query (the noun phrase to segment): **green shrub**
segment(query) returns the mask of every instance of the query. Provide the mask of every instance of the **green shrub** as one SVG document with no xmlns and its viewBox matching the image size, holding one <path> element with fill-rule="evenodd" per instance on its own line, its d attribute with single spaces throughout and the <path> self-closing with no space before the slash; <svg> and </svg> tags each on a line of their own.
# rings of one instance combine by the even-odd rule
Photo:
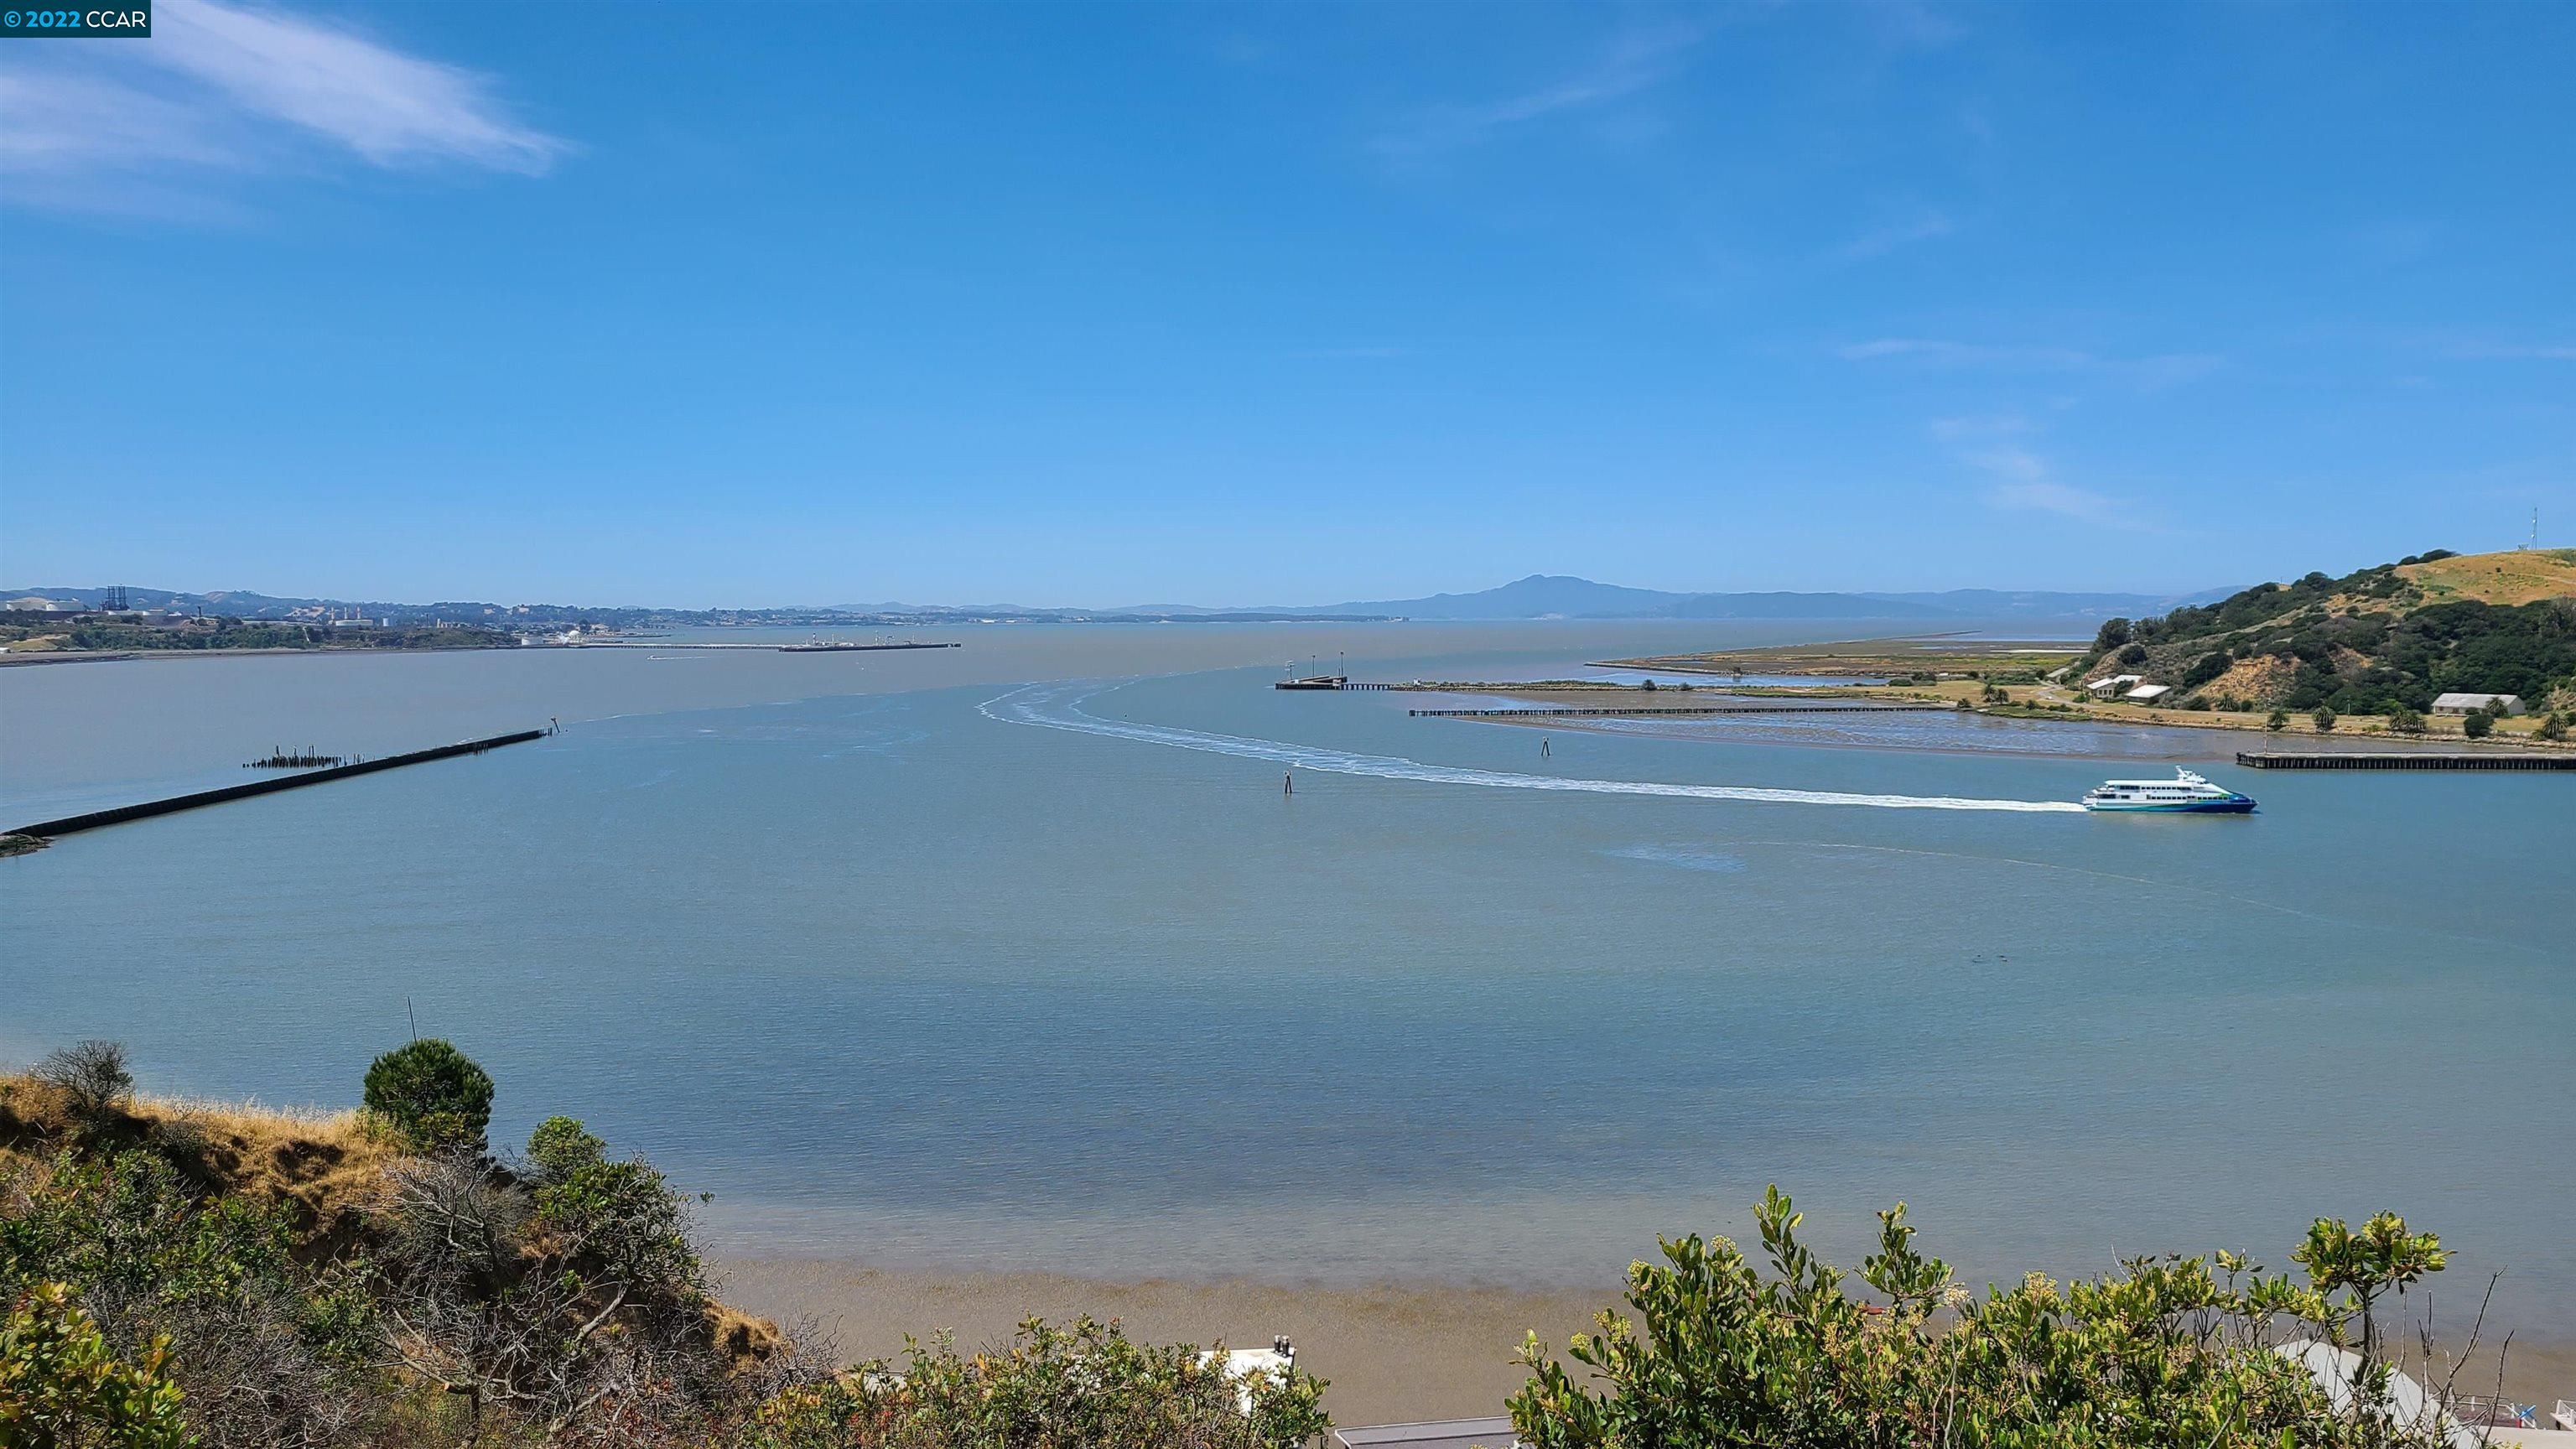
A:
<svg viewBox="0 0 2576 1449">
<path fill-rule="evenodd" d="M 558 1115 L 547 1118 L 532 1133 L 527 1153 L 532 1180 L 540 1184 L 562 1181 L 584 1167 L 597 1164 L 604 1160 L 605 1142 L 587 1131 L 580 1120 Z"/>
<path fill-rule="evenodd" d="M 2335 711 L 2330 708 L 2321 706 L 2314 711 L 2311 717 L 2313 724 L 2320 733 L 2331 733 L 2335 727 L 2338 717 Z"/>
<path fill-rule="evenodd" d="M 415 1151 L 428 1152 L 460 1147 L 482 1150 L 495 1086 L 487 1072 L 444 1039 L 419 1039 L 376 1058 L 365 1075 L 363 1100 L 367 1110 Z"/>
<path fill-rule="evenodd" d="M 1321 1404 L 1324 1382 L 1296 1370 L 1238 1381 L 1188 1345 L 1139 1345 L 1117 1327 L 1084 1317 L 1062 1328 L 1031 1318 L 1006 1350 L 966 1357 L 944 1336 L 914 1347 L 898 1375 L 883 1363 L 866 1364 L 828 1383 L 790 1391 L 763 1408 L 741 1449 L 934 1449 L 938 1446 L 1129 1446 L 1135 1449 L 1297 1449 L 1320 1438 L 1331 1426 Z"/>
<path fill-rule="evenodd" d="M 50 1283 L 62 1284 L 91 1312 L 110 1347 L 184 1390 L 187 1426 L 204 1449 L 263 1449 L 276 1444 L 336 1445 L 355 1441 L 355 1430 L 396 1392 L 376 1369 L 373 1310 L 356 1275 L 338 1264 L 298 1263 L 294 1230 L 285 1209 L 241 1196 L 206 1196 L 161 1153 L 146 1148 L 96 1153 L 74 1147 L 0 1189 L 10 1208 L 0 1219 L 0 1299 Z M 9 1444 L 5 1397 L 0 1393 L 0 1445 Z"/>
<path fill-rule="evenodd" d="M 2544 718 L 2536 733 L 2538 739 L 2555 742 L 2562 741 L 2567 737 L 2568 728 L 2563 716 L 2554 711 Z"/>
<path fill-rule="evenodd" d="M 1756 1211 L 1768 1272 L 1723 1239 L 1665 1241 L 1662 1262 L 1632 1265 L 1627 1300 L 1637 1319 L 1608 1313 L 1569 1349 L 1592 1383 L 1580 1383 L 1531 1336 L 1522 1350 L 1533 1376 L 1508 1405 L 1519 1437 L 1531 1449 L 1618 1449 L 1656 1445 L 1959 1446 L 1963 1449 L 2157 1449 L 2186 1443 L 2204 1449 L 2377 1449 L 2434 1444 L 2372 1412 L 2338 1414 L 2306 1371 L 2271 1347 L 2276 1326 L 2340 1342 L 2352 1321 L 2363 1324 L 2364 1403 L 2382 1405 L 2388 1366 L 2376 1357 L 2374 1303 L 2442 1266 L 2438 1241 L 2385 1214 L 2352 1232 L 2340 1220 L 2320 1221 L 2294 1259 L 2308 1267 L 2308 1284 L 2265 1275 L 2240 1257 L 2136 1259 L 2102 1280 L 2055 1283 L 2038 1274 L 1977 1299 L 1914 1247 L 1902 1204 L 1880 1215 L 1880 1245 L 1859 1271 L 1876 1302 L 1846 1292 L 1847 1277 L 1796 1241 L 1801 1217 L 1775 1187 Z"/>
<path fill-rule="evenodd" d="M 2413 708 L 2401 704 L 2390 708 L 2388 715 L 2388 727 L 2393 732 L 2412 735 L 2422 733 L 2425 726 L 2423 716 Z"/>
<path fill-rule="evenodd" d="M 110 1449 L 185 1449 L 195 1443 L 181 1411 L 182 1391 L 161 1374 L 167 1355 L 167 1342 L 154 1342 L 132 1364 L 119 1360 L 97 1324 L 62 1283 L 42 1283 L 25 1290 L 0 1324 L 0 1444 L 41 1449 L 106 1446 Z"/>
<path fill-rule="evenodd" d="M 2491 734 L 2494 728 L 2495 716 L 2487 711 L 2480 710 L 2469 713 L 2463 720 L 2463 734 L 2470 739 L 2482 739 Z"/>
<path fill-rule="evenodd" d="M 2266 719 L 2265 727 L 2268 732 L 2278 732 L 2286 729 L 2289 722 L 2289 716 L 2286 709 L 2276 707 L 2272 709 Z"/>
<path fill-rule="evenodd" d="M 689 1204 L 657 1169 L 642 1161 L 607 1161 L 602 1154 L 603 1144 L 570 1118 L 555 1118 L 571 1130 L 530 1148 L 541 1172 L 533 1193 L 535 1238 L 546 1251 L 592 1277 L 616 1285 L 638 1298 L 665 1304 L 694 1304 L 705 1297 L 705 1275 L 693 1242 L 695 1225 Z"/>
</svg>

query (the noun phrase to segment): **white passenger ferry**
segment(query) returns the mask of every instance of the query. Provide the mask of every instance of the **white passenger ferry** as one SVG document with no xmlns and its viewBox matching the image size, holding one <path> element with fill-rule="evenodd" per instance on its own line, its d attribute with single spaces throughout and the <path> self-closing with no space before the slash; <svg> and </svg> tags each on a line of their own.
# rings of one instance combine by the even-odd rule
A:
<svg viewBox="0 0 2576 1449">
<path fill-rule="evenodd" d="M 2214 785 L 2202 776 L 2186 769 L 2178 769 L 2175 781 L 2109 781 L 2087 793 L 2081 802 L 2085 809 L 2095 811 L 2164 813 L 2251 813 L 2257 808 L 2255 799 Z"/>
</svg>

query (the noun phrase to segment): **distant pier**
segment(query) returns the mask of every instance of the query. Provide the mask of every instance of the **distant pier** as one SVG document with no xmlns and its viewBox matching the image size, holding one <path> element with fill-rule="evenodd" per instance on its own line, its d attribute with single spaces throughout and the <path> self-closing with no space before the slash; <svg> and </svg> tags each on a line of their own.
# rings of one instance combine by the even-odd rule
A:
<svg viewBox="0 0 2576 1449">
<path fill-rule="evenodd" d="M 2430 771 L 2576 771 L 2576 754 L 2427 752 L 2237 752 L 2236 764 L 2255 769 L 2320 770 Z"/>
<path fill-rule="evenodd" d="M 912 642 L 866 643 L 817 641 L 803 644 L 778 645 L 778 652 L 809 653 L 896 651 L 962 648 L 962 644 L 957 642 Z"/>
<path fill-rule="evenodd" d="M 1665 707 L 1547 707 L 1408 710 L 1408 716 L 1441 718 L 1703 716 L 1793 714 L 1941 712 L 1957 713 L 1955 704 L 1830 704 L 1808 705 L 1728 705 Z"/>
<path fill-rule="evenodd" d="M 1274 682 L 1273 689 L 1308 691 L 1346 691 L 1391 690 L 1400 687 L 1390 683 L 1353 682 L 1344 675 L 1305 677 Z"/>
<path fill-rule="evenodd" d="M 466 755 L 546 737 L 551 730 L 532 729 L 370 759 L 301 773 L 123 806 L 17 827 L 5 833 L 44 840 L 87 830 L 303 787 L 399 767 Z"/>
</svg>

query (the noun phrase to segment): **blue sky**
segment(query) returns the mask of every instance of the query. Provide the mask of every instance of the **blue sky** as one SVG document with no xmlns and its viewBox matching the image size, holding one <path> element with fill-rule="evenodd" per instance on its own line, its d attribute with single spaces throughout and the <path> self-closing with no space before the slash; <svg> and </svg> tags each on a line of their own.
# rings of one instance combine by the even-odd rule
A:
<svg viewBox="0 0 2576 1449">
<path fill-rule="evenodd" d="M 0 43 L 0 582 L 607 603 L 1329 601 L 1481 587 L 1539 570 L 1666 588 L 2192 588 L 2518 541 L 2534 504 L 2558 542 L 2576 526 L 2576 5 L 1867 6 L 411 5 L 270 8 L 159 0 L 154 40 Z"/>
</svg>

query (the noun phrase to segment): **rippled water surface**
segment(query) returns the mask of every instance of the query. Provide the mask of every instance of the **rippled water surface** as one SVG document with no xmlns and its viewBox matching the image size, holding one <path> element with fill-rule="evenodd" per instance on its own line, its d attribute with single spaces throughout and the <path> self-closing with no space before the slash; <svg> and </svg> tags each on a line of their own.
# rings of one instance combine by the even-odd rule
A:
<svg viewBox="0 0 2576 1449">
<path fill-rule="evenodd" d="M 2556 1219 L 2575 1194 L 2576 779 L 2536 776 L 2255 774 L 2224 763 L 2235 737 L 1978 719 L 1737 717 L 1552 729 L 1406 717 L 1419 694 L 1273 692 L 1282 664 L 1388 679 L 1563 678 L 1592 658 L 1797 638 L 1798 625 L 983 628 L 956 652 L 847 656 L 677 649 L 86 664 L 0 671 L 1 798 L 14 819 L 234 780 L 273 743 L 375 752 L 563 719 L 546 742 L 83 835 L 0 867 L 0 1056 L 20 1060 L 77 1035 L 123 1037 L 157 1089 L 345 1102 L 370 1056 L 405 1035 L 405 1003 L 501 1078 L 497 1136 L 566 1110 L 706 1189 L 727 1242 L 906 1263 L 1269 1276 L 1605 1282 L 1660 1231 L 1741 1231 L 1764 1183 L 1781 1182 L 1846 1251 L 1874 1208 L 1904 1196 L 1936 1248 L 1973 1273 L 2096 1268 L 2129 1251 L 2241 1244 L 2278 1264 L 2307 1216 L 2399 1208 L 2460 1246 L 2461 1278 L 2507 1269 L 2498 1314 L 2525 1329 L 2576 1335 L 2576 1259 Z M 2158 774 L 2180 760 L 2262 798 L 2253 818 L 2113 819 L 2063 808 L 2106 775 Z"/>
</svg>

